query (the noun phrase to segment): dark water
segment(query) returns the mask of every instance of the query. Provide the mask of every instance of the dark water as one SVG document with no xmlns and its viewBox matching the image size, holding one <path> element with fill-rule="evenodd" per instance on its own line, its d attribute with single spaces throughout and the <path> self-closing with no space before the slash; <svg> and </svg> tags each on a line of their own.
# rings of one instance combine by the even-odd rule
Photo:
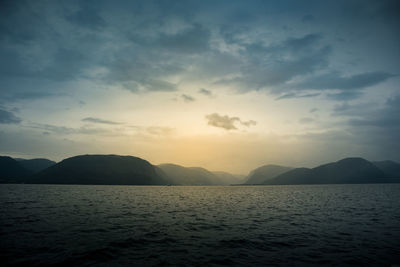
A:
<svg viewBox="0 0 400 267">
<path fill-rule="evenodd" d="M 217 266 L 222 265 L 248 266 L 263 265 L 293 266 L 314 265 L 341 265 L 389 266 L 400 264 L 400 184 L 379 185 L 350 185 L 229 187 L 111 186 L 27 185 L 0 185 L 0 257 L 3 264 L 28 266 L 48 264 L 83 265 L 134 265 L 138 266 L 159 265 Z"/>
</svg>

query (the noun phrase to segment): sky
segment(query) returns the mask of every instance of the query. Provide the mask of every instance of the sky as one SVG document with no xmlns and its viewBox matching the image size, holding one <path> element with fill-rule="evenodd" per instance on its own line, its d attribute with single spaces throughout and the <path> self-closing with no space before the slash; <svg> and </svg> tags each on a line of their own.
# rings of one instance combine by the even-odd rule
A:
<svg viewBox="0 0 400 267">
<path fill-rule="evenodd" d="M 400 160 L 400 7 L 400 2 L 395 0 L 295 1 L 226 1 L 220 0 L 206 1 L 18 1 L 0 2 L 0 154 L 26 158 L 43 157 L 58 161 L 79 154 L 114 154 L 138 156 L 156 164 L 171 162 L 186 166 L 201 166 L 211 170 L 220 170 L 244 174 L 264 164 L 274 164 L 311 167 L 346 157 L 357 156 L 372 160 Z"/>
</svg>

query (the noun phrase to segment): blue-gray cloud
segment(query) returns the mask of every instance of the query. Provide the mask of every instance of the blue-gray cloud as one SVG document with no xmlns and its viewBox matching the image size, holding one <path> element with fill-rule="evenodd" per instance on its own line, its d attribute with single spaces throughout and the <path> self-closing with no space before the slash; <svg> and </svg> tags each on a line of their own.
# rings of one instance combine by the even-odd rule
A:
<svg viewBox="0 0 400 267">
<path fill-rule="evenodd" d="M 320 93 L 316 93 L 304 94 L 295 93 L 291 92 L 293 93 L 287 93 L 280 96 L 274 99 L 277 100 L 287 99 L 300 98 L 308 98 L 315 97 L 320 95 Z"/>
<path fill-rule="evenodd" d="M 334 14 L 339 13 L 345 29 L 352 27 L 357 30 L 358 24 L 353 25 L 352 20 L 364 21 L 372 16 L 378 20 L 387 21 L 387 17 L 395 18 L 393 8 L 398 5 L 393 0 L 379 3 L 347 4 L 344 0 L 334 4 L 316 4 L 311 8 L 289 0 L 282 3 L 272 3 L 261 1 L 246 3 L 239 1 L 221 1 L 217 3 L 190 1 L 183 3 L 165 3 L 157 1 L 135 2 L 79 1 L 58 5 L 54 2 L 2 1 L 0 10 L 0 77 L 19 85 L 19 91 L 27 95 L 53 95 L 58 89 L 42 89 L 50 86 L 28 88 L 20 84 L 20 78 L 53 82 L 65 82 L 83 79 L 111 86 L 118 86 L 133 92 L 174 91 L 178 90 L 178 83 L 171 82 L 170 76 L 208 79 L 234 87 L 236 91 L 267 90 L 280 96 L 288 91 L 307 87 L 316 90 L 323 88 L 360 89 L 383 82 L 392 76 L 388 71 L 363 73 L 345 78 L 329 69 L 330 56 L 335 49 L 328 31 L 322 27 L 317 30 L 306 30 L 308 26 L 295 25 L 298 29 L 279 33 L 270 29 L 263 32 L 264 26 L 283 13 L 296 19 L 285 21 L 285 25 L 302 21 L 310 25 L 323 20 L 328 22 Z M 23 96 L 2 85 L 0 96 L 18 99 Z M 343 99 L 351 95 L 341 93 L 337 95 L 331 95 L 331 99 Z M 292 80 L 304 76 L 309 76 L 302 84 Z M 394 22 L 387 25 L 388 31 L 394 27 Z M 321 70 L 329 74 L 315 76 Z M 355 98 L 362 94 L 352 93 L 351 97 Z"/>
<path fill-rule="evenodd" d="M 384 107 L 373 112 L 365 115 L 364 116 L 360 114 L 359 118 L 355 118 L 350 120 L 350 125 L 355 126 L 363 126 L 376 127 L 382 129 L 386 132 L 397 133 L 400 138 L 400 116 L 397 114 L 400 114 L 400 96 L 394 96 L 396 97 L 389 98 L 386 102 Z"/>
<path fill-rule="evenodd" d="M 221 79 L 218 83 L 232 85 L 236 85 L 241 92 L 246 91 L 267 89 L 277 94 L 281 91 L 279 87 L 297 76 L 312 74 L 317 70 L 326 66 L 328 62 L 328 57 L 332 51 L 330 45 L 325 45 L 321 42 L 322 38 L 321 34 L 308 34 L 298 38 L 291 37 L 278 44 L 267 46 L 260 43 L 253 43 L 246 45 L 246 53 L 247 59 L 241 64 L 241 76 L 228 79 Z M 267 88 L 273 86 L 274 88 Z"/>
<path fill-rule="evenodd" d="M 186 53 L 191 54 L 196 53 L 201 53 L 207 51 L 209 48 L 209 44 L 210 34 L 209 30 L 198 24 L 196 24 L 188 29 L 178 33 L 174 34 L 161 34 L 153 43 L 163 49 L 177 53 Z"/>
<path fill-rule="evenodd" d="M 350 76 L 342 76 L 337 72 L 327 74 L 313 77 L 297 86 L 308 89 L 315 89 L 320 90 L 331 89 L 350 90 L 354 90 L 361 89 L 379 84 L 394 76 L 395 75 L 385 72 L 370 72 L 358 74 Z"/>
<path fill-rule="evenodd" d="M 11 112 L 10 112 L 6 110 L 0 109 L 0 124 L 17 124 L 21 122 L 22 120 Z"/>
<path fill-rule="evenodd" d="M 75 12 L 69 15 L 67 13 L 66 18 L 66 19 L 73 24 L 79 27 L 82 27 L 87 28 L 93 30 L 100 30 L 106 26 L 106 22 L 105 21 L 101 16 L 96 8 L 97 6 L 97 2 L 95 1 L 83 1 L 79 3 L 79 9 Z"/>
</svg>

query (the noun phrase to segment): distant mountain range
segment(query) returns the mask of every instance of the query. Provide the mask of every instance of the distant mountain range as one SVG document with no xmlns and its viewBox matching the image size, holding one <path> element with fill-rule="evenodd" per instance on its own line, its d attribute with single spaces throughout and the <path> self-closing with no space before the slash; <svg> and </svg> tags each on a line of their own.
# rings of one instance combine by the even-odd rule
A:
<svg viewBox="0 0 400 267">
<path fill-rule="evenodd" d="M 361 158 L 347 158 L 313 168 L 297 168 L 275 165 L 264 165 L 250 172 L 248 176 L 235 175 L 225 172 L 213 172 L 200 167 L 185 167 L 173 164 L 153 165 L 147 161 L 137 157 L 112 155 L 82 155 L 65 159 L 58 163 L 45 159 L 16 159 L 6 156 L 0 156 L 0 182 L 5 183 L 75 184 L 129 185 L 226 185 L 235 184 L 260 185 L 320 184 L 378 183 L 400 183 L 400 164 L 392 161 L 371 162 Z"/>
<path fill-rule="evenodd" d="M 264 165 L 252 171 L 251 171 L 246 180 L 245 184 L 262 184 L 268 180 L 272 179 L 281 174 L 293 169 L 294 168 L 284 166 L 274 165 Z"/>
<path fill-rule="evenodd" d="M 347 158 L 336 162 L 322 165 L 312 169 L 304 168 L 296 168 L 276 176 L 272 179 L 265 180 L 262 184 L 279 184 L 283 185 L 294 184 L 328 184 L 371 183 L 384 183 L 391 182 L 387 174 L 372 163 L 362 158 Z"/>
<path fill-rule="evenodd" d="M 220 185 L 239 184 L 244 182 L 244 176 L 230 174 L 225 172 L 212 172 L 200 167 L 187 167 L 171 164 L 163 164 L 156 166 L 151 164 L 147 161 L 137 157 L 129 156 L 107 155 L 82 155 L 65 159 L 58 163 L 45 159 L 34 159 L 30 160 L 20 159 L 15 159 L 5 156 L 0 158 L 0 182 L 5 183 L 27 183 L 50 184 L 84 184 L 117 185 Z"/>
<path fill-rule="evenodd" d="M 200 167 L 185 167 L 173 164 L 162 164 L 157 166 L 165 173 L 169 180 L 171 184 L 186 185 L 220 185 L 239 184 L 244 181 L 243 177 L 224 172 L 212 172 Z"/>
</svg>

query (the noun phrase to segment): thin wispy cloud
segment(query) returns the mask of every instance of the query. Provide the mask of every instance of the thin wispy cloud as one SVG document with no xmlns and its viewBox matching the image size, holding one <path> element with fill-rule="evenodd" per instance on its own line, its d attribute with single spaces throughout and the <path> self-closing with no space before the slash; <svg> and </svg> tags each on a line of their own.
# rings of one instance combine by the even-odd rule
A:
<svg viewBox="0 0 400 267">
<path fill-rule="evenodd" d="M 211 97 L 213 95 L 211 91 L 203 88 L 201 88 L 198 90 L 198 94 L 199 93 L 203 95 Z"/>
<path fill-rule="evenodd" d="M 190 102 L 194 102 L 196 99 L 195 98 L 191 96 L 186 94 L 182 94 L 181 97 L 182 98 L 184 102 L 188 103 Z"/>
<path fill-rule="evenodd" d="M 103 124 L 118 125 L 123 123 L 107 120 L 106 120 L 98 118 L 91 117 L 87 117 L 82 119 L 83 122 L 96 123 Z"/>
</svg>

